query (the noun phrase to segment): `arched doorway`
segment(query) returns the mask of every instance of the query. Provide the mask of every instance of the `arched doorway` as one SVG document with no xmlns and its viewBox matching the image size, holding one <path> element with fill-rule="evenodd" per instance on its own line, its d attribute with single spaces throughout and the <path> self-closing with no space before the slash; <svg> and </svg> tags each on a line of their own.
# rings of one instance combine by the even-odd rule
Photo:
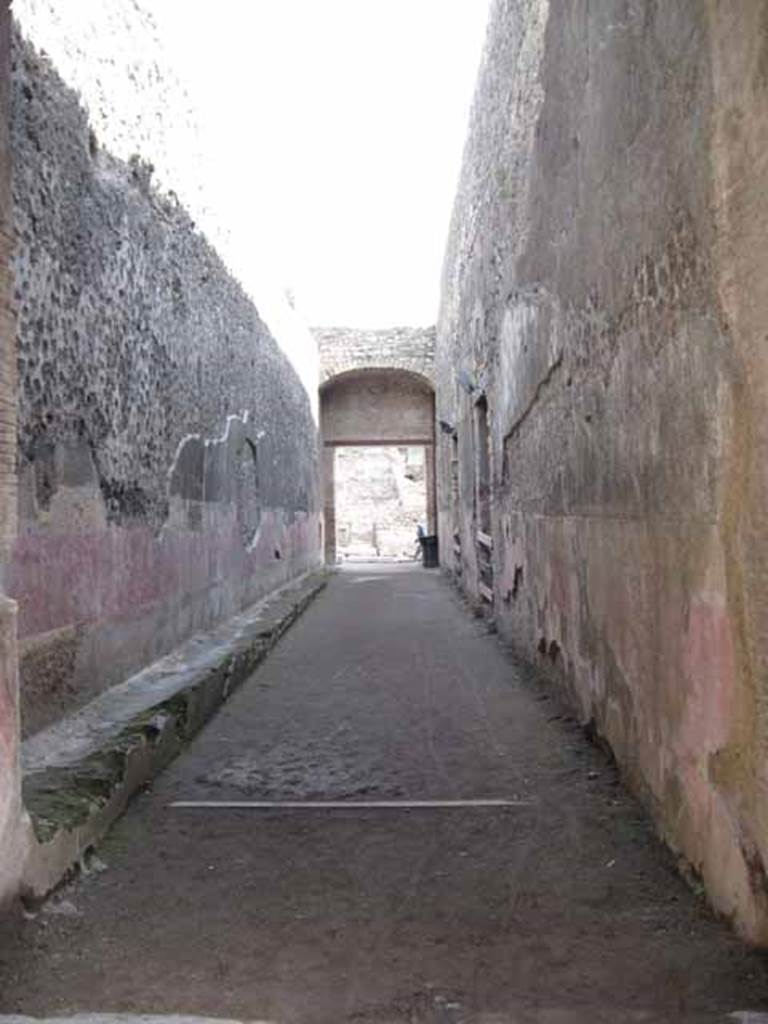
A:
<svg viewBox="0 0 768 1024">
<path fill-rule="evenodd" d="M 331 378 L 320 388 L 320 421 L 323 446 L 323 459 L 326 561 L 335 563 L 337 556 L 336 475 L 336 455 L 339 448 L 354 448 L 396 446 L 404 449 L 419 448 L 424 450 L 425 504 L 426 526 L 428 534 L 436 531 L 434 393 L 431 383 L 421 374 L 401 369 L 371 368 L 348 371 Z"/>
</svg>

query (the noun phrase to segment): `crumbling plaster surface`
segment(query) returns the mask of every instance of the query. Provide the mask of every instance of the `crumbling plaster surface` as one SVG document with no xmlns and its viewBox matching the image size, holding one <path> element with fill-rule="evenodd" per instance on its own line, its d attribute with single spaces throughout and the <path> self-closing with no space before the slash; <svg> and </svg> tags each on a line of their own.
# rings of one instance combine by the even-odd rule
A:
<svg viewBox="0 0 768 1024">
<path fill-rule="evenodd" d="M 175 194 L 166 189 L 176 167 L 191 158 L 184 95 L 165 74 L 151 20 L 138 4 L 117 2 L 79 7 L 75 18 L 32 0 L 17 7 L 22 26 L 14 41 L 12 115 L 19 381 L 19 533 L 9 575 L 10 590 L 19 602 L 22 661 L 22 701 L 26 730 L 33 730 L 163 654 L 182 638 L 237 612 L 269 590 L 317 563 L 319 555 L 318 458 L 315 396 L 301 383 L 308 366 L 317 374 L 317 347 L 305 329 L 301 369 L 289 360 L 252 302 Z M 80 61 L 89 65 L 78 77 L 76 93 L 51 58 L 55 51 L 70 70 Z M 151 159 L 163 171 L 156 183 Z M 186 167 L 186 194 L 194 192 Z"/>
<path fill-rule="evenodd" d="M 763 305 L 768 205 L 763 186 L 767 148 L 764 4 L 751 0 L 739 5 L 575 1 L 567 9 L 538 0 L 497 0 L 493 9 L 446 256 L 436 353 L 437 417 L 457 427 L 459 501 L 452 501 L 450 437 L 443 435 L 439 456 L 440 548 L 451 551 L 454 529 L 461 542 L 464 586 L 477 595 L 472 405 L 482 390 L 487 394 L 491 426 L 495 615 L 500 631 L 524 654 L 567 683 L 582 713 L 608 739 L 629 780 L 651 805 L 662 832 L 702 876 L 712 902 L 754 941 L 768 943 L 765 691 L 768 529 L 766 525 L 768 386 Z"/>
</svg>

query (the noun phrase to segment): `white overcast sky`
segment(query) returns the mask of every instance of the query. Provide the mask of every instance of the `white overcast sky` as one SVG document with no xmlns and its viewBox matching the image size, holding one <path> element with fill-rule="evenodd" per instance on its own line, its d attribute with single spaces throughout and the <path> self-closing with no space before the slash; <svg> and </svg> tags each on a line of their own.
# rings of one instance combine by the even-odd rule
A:
<svg viewBox="0 0 768 1024">
<path fill-rule="evenodd" d="M 173 57 L 199 111 L 205 144 L 218 154 L 214 170 L 218 212 L 232 226 L 237 262 L 266 267 L 275 282 L 293 288 L 299 312 L 311 323 L 368 326 L 433 323 L 436 317 L 442 257 L 487 16 L 488 0 L 216 0 L 215 4 L 182 0 L 153 0 L 150 6 L 173 49 Z"/>
</svg>

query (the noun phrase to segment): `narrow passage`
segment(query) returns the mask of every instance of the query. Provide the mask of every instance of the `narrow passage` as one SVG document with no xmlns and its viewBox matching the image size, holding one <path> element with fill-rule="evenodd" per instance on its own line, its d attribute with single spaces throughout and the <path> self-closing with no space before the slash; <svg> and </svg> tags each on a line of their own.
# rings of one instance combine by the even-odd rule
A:
<svg viewBox="0 0 768 1024">
<path fill-rule="evenodd" d="M 362 566 L 341 573 L 190 747 L 132 806 L 100 848 L 92 872 L 66 887 L 4 943 L 0 957 L 0 1009 L 6 1013 L 60 1015 L 78 1012 L 180 1013 L 288 1024 L 553 1024 L 726 1021 L 730 1012 L 767 1007 L 765 957 L 747 950 L 682 881 L 671 856 L 656 840 L 646 817 L 552 691 L 517 666 L 438 574 L 407 566 Z M 509 800 L 514 806 L 384 807 L 316 810 L 170 806 L 177 801 L 399 802 Z"/>
</svg>

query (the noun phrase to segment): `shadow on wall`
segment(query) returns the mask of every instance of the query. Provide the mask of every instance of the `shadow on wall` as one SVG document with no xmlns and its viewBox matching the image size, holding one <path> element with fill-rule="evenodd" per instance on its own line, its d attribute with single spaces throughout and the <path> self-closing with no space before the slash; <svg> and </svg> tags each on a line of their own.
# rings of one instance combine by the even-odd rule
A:
<svg viewBox="0 0 768 1024">
<path fill-rule="evenodd" d="M 160 195 L 152 188 L 152 166 L 137 159 L 121 162 L 100 147 L 77 95 L 17 29 L 13 38 L 12 147 L 14 161 L 15 297 L 18 313 L 19 424 L 19 535 L 10 570 L 10 591 L 18 601 L 24 731 L 34 731 L 164 653 L 188 635 L 242 609 L 269 590 L 319 563 L 318 441 L 310 397 L 246 293 L 173 195 Z M 307 331 L 308 357 L 315 350 Z"/>
</svg>

